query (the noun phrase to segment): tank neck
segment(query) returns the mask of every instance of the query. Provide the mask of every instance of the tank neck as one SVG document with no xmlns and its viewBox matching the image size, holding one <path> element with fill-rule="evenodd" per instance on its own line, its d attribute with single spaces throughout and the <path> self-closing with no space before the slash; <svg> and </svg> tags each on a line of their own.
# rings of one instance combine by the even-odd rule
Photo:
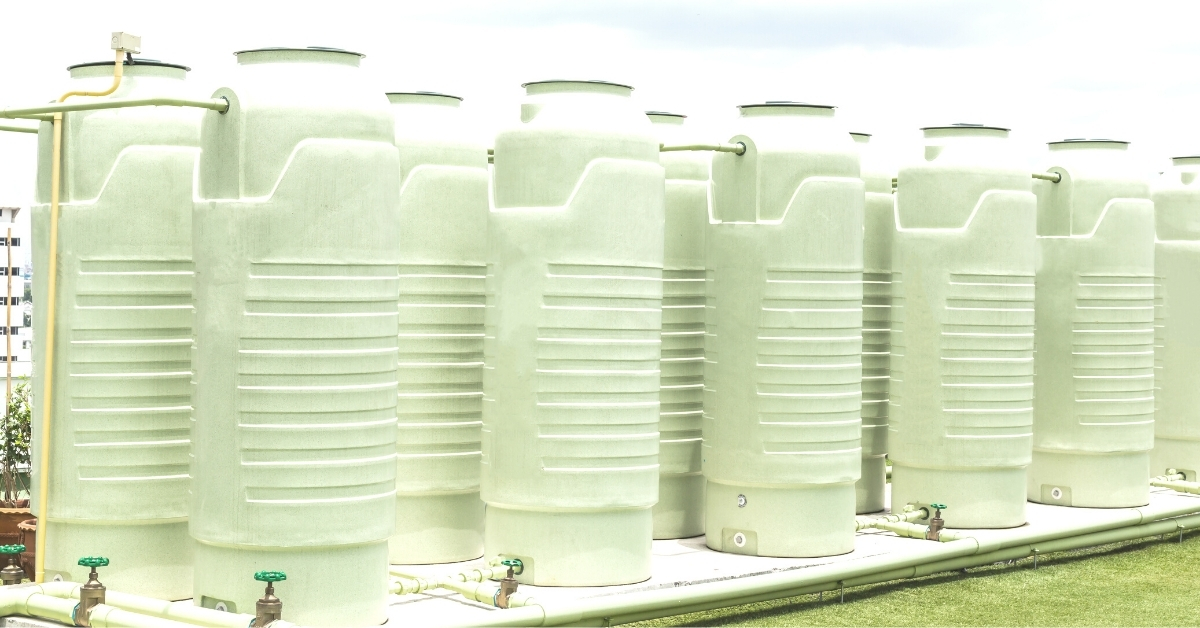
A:
<svg viewBox="0 0 1200 628">
<path fill-rule="evenodd" d="M 387 97 L 392 104 L 411 104 L 430 105 L 454 108 L 458 108 L 463 98 L 446 94 L 418 92 L 401 92 L 399 93 L 386 93 Z"/>
<path fill-rule="evenodd" d="M 358 67 L 364 55 L 354 52 L 336 49 L 322 48 L 267 48 L 234 52 L 239 65 L 248 65 L 278 63 L 297 63 L 338 65 Z"/>
<path fill-rule="evenodd" d="M 123 75 L 129 77 L 151 77 L 184 80 L 188 72 L 188 68 L 171 64 L 134 64 L 124 63 L 122 71 Z M 114 62 L 99 64 L 85 64 L 69 68 L 69 74 L 72 79 L 105 78 L 112 78 L 114 71 Z"/>
<path fill-rule="evenodd" d="M 1171 159 L 1174 166 L 1185 166 L 1200 165 L 1200 156 L 1187 156 L 1183 157 L 1175 157 Z"/>
<path fill-rule="evenodd" d="M 665 125 L 682 126 L 685 122 L 686 116 L 678 114 L 657 113 L 650 112 L 646 113 L 649 119 L 653 124 L 660 125 Z"/>
<path fill-rule="evenodd" d="M 1065 140 L 1057 142 L 1051 142 L 1047 144 L 1051 152 L 1075 151 L 1083 150 L 1094 151 L 1102 150 L 1105 151 L 1127 151 L 1129 142 L 1111 140 Z"/>
<path fill-rule="evenodd" d="M 871 136 L 870 134 L 850 132 L 852 138 L 856 143 L 863 144 L 867 144 L 870 142 Z"/>
<path fill-rule="evenodd" d="M 834 106 L 814 105 L 802 103 L 769 103 L 739 106 L 740 117 L 805 117 L 828 118 L 834 117 L 835 111 Z"/>
<path fill-rule="evenodd" d="M 948 126 L 926 127 L 922 129 L 925 138 L 929 139 L 944 138 L 982 138 L 1005 139 L 1009 137 L 1009 129 L 1004 128 L 979 125 L 952 125 Z"/>
<path fill-rule="evenodd" d="M 568 94 L 598 94 L 625 97 L 630 97 L 633 90 L 631 86 L 601 81 L 595 81 L 583 80 L 579 81 L 569 80 L 552 80 L 527 83 L 523 85 L 527 95 Z"/>
</svg>

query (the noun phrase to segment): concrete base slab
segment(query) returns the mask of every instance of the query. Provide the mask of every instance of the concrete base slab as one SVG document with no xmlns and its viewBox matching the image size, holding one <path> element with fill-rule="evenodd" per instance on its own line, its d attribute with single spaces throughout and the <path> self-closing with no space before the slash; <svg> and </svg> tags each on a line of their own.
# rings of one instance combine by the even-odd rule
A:
<svg viewBox="0 0 1200 628">
<path fill-rule="evenodd" d="M 706 548 L 704 537 L 653 541 L 652 577 L 647 581 L 631 585 L 596 587 L 548 587 L 521 585 L 520 589 L 547 603 L 591 597 L 615 595 L 644 590 L 688 586 L 716 580 L 740 579 L 771 572 L 806 568 L 820 565 L 858 560 L 882 554 L 899 554 L 918 551 L 924 541 L 900 538 L 889 532 L 870 530 L 856 535 L 854 552 L 833 557 L 802 559 L 760 557 L 719 552 Z M 434 625 L 457 621 L 487 621 L 487 614 L 502 611 L 444 591 L 436 591 L 431 593 L 390 597 L 388 625 Z M 972 530 L 980 540 L 1001 539 L 1017 530 L 1057 527 L 1065 523 L 1088 524 L 1115 520 L 1128 513 L 1128 509 L 1065 507 L 1028 503 L 1028 524 L 1014 529 Z M 397 566 L 400 570 L 419 575 L 450 574 L 487 564 L 484 559 L 460 563 L 436 565 Z M 1152 505 L 1163 505 L 1195 503 L 1200 507 L 1200 496 L 1183 495 L 1163 489 L 1153 489 L 1150 500 Z"/>
</svg>

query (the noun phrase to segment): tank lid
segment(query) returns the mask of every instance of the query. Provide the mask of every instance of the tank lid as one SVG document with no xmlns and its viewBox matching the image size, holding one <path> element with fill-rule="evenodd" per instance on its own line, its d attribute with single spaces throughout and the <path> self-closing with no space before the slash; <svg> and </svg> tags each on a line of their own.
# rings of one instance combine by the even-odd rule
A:
<svg viewBox="0 0 1200 628">
<path fill-rule="evenodd" d="M 186 71 L 190 71 L 191 67 L 162 61 L 154 59 L 140 58 L 134 58 L 131 60 L 127 57 L 122 66 L 137 66 L 142 65 L 146 66 L 176 68 Z M 108 61 L 102 61 L 88 62 L 71 65 L 66 68 L 68 71 L 83 67 L 114 66 L 116 61 L 110 60 Z"/>
<path fill-rule="evenodd" d="M 283 51 L 303 51 L 326 52 L 339 53 L 357 56 L 360 58 L 365 58 L 365 54 L 338 48 L 315 46 L 310 46 L 306 47 L 268 47 L 240 50 L 233 53 L 236 56 L 245 53 Z"/>
<path fill-rule="evenodd" d="M 438 92 L 428 91 L 399 91 L 397 92 L 386 92 L 385 96 L 427 96 L 448 98 L 462 101 L 463 97 Z"/>
<path fill-rule="evenodd" d="M 938 125 L 919 128 L 920 131 L 949 129 L 970 129 L 993 130 L 1008 132 L 1012 130 L 1009 128 L 973 123 L 953 123 L 949 125 Z"/>
<path fill-rule="evenodd" d="M 834 106 L 792 101 L 765 101 L 766 102 L 738 106 L 739 109 L 763 107 L 791 107 L 808 108 L 827 109 L 831 110 L 837 108 Z"/>
<path fill-rule="evenodd" d="M 613 86 L 633 90 L 632 86 L 624 84 L 601 80 L 583 79 L 546 79 L 548 80 L 533 81 L 521 84 L 522 89 L 531 85 L 566 83 L 586 83 Z"/>
<path fill-rule="evenodd" d="M 1047 145 L 1072 144 L 1097 143 L 1104 143 L 1129 145 L 1131 143 L 1127 141 L 1099 138 L 1069 138 L 1061 140 L 1048 142 Z"/>
<path fill-rule="evenodd" d="M 670 117 L 687 118 L 687 116 L 683 114 L 674 113 L 662 111 L 646 111 L 645 114 L 649 116 L 663 116 Z"/>
</svg>

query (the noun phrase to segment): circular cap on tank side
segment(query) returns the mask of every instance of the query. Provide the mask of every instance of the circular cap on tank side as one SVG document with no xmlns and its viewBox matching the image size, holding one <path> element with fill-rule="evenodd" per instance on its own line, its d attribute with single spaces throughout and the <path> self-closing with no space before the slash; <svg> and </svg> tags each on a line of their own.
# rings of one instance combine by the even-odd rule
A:
<svg viewBox="0 0 1200 628">
<path fill-rule="evenodd" d="M 236 56 L 244 53 L 267 52 L 290 51 L 301 51 L 324 52 L 339 53 L 357 56 L 360 58 L 365 58 L 365 54 L 338 48 L 315 46 L 307 47 L 268 47 L 240 50 L 233 53 Z"/>
<path fill-rule="evenodd" d="M 1098 138 L 1068 138 L 1061 140 L 1048 142 L 1047 145 L 1078 144 L 1096 143 L 1129 145 L 1131 143 L 1127 141 Z"/>
<path fill-rule="evenodd" d="M 447 98 L 463 101 L 463 97 L 444 93 L 429 91 L 398 91 L 396 92 L 385 92 L 385 96 L 423 96 Z"/>
<path fill-rule="evenodd" d="M 668 117 L 687 118 L 686 114 L 681 114 L 662 111 L 647 111 L 644 113 L 648 116 L 661 116 Z"/>
<path fill-rule="evenodd" d="M 127 58 L 123 63 L 124 66 L 140 66 L 163 67 L 180 69 L 186 72 L 192 70 L 187 66 L 166 62 L 154 59 L 140 58 L 133 58 L 132 62 Z M 115 61 L 114 60 L 102 61 L 88 62 L 71 65 L 66 68 L 69 71 L 79 68 L 105 66 L 115 66 Z"/>
<path fill-rule="evenodd" d="M 837 108 L 831 105 L 823 105 L 803 102 L 789 101 L 766 101 L 762 103 L 739 105 L 738 109 L 756 108 L 763 107 L 791 107 L 806 108 L 825 109 L 832 110 Z"/>
<path fill-rule="evenodd" d="M 992 130 L 1008 132 L 1012 130 L 1009 128 L 987 125 L 972 123 L 953 123 L 949 125 L 937 125 L 919 128 L 922 131 L 952 129 L 969 129 Z"/>
<path fill-rule="evenodd" d="M 563 83 L 582 83 L 604 85 L 634 90 L 632 86 L 624 84 L 601 80 L 569 79 L 548 79 L 546 80 L 532 81 L 521 84 L 521 88 L 526 88 L 532 85 L 537 85 Z"/>
</svg>

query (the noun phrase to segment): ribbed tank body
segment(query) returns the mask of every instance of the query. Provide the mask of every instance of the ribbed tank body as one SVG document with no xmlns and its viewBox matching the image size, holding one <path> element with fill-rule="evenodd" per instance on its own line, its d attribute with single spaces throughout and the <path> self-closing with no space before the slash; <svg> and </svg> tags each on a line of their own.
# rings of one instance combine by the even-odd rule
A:
<svg viewBox="0 0 1200 628">
<path fill-rule="evenodd" d="M 858 152 L 846 131 L 835 121 L 833 108 L 784 103 L 742 106 L 736 135 L 729 141 L 746 145 L 745 154 L 721 153 L 713 161 L 714 208 L 707 235 L 707 274 L 703 469 L 707 480 L 706 545 L 719 551 L 764 556 L 803 557 L 841 554 L 854 550 L 855 483 L 860 476 L 863 215 L 864 185 L 860 177 Z"/>
<path fill-rule="evenodd" d="M 863 261 L 862 398 L 862 474 L 856 485 L 856 512 L 860 514 L 882 511 L 885 505 L 887 437 L 891 348 L 892 246 L 895 230 L 895 201 L 891 183 L 892 175 L 876 157 L 869 146 L 870 135 L 852 133 L 860 151 L 862 165 L 861 174 L 865 187 Z"/>
<path fill-rule="evenodd" d="M 399 337 L 396 532 L 389 542 L 391 563 L 437 563 L 470 560 L 483 554 L 483 503 L 479 498 L 479 468 L 481 449 L 485 258 L 488 200 L 487 149 L 471 132 L 456 97 L 425 93 L 389 93 L 396 122 L 396 142 L 400 158 Z"/>
<path fill-rule="evenodd" d="M 651 123 L 630 101 L 630 87 L 598 82 L 554 81 L 528 84 L 520 123 L 496 136 L 491 211 L 489 217 L 481 493 L 486 505 L 485 554 L 520 557 L 526 566 L 517 579 L 537 585 L 588 586 L 638 582 L 651 576 L 652 506 L 657 502 L 659 475 L 659 376 L 664 226 L 664 176 Z"/>
<path fill-rule="evenodd" d="M 660 476 L 659 501 L 654 510 L 654 539 L 694 537 L 704 533 L 704 508 L 705 486 L 701 465 L 704 359 L 704 324 L 705 308 L 704 239 L 709 217 L 711 153 L 701 151 L 661 152 L 660 161 L 665 170 L 665 220 L 660 401 Z M 696 137 L 680 115 L 649 113 L 661 143 L 678 145 L 697 143 Z"/>
<path fill-rule="evenodd" d="M 1028 483 L 1028 498 L 1035 502 L 1082 507 L 1129 507 L 1145 505 L 1149 499 L 1149 454 L 1154 438 L 1154 210 L 1148 182 L 1135 176 L 1123 142 L 1099 141 L 1051 142 L 1047 170 L 1061 174 L 1061 182 L 1038 181 L 1039 260 L 1037 269 L 1034 452 Z"/>
<path fill-rule="evenodd" d="M 908 503 L 941 503 L 950 507 L 942 513 L 947 527 L 1000 528 L 1025 524 L 1025 471 L 1030 461 L 1033 394 L 1034 276 L 1036 236 L 1036 204 L 1028 171 L 1009 153 L 1006 129 L 957 125 L 925 129 L 926 143 L 924 159 L 899 168 L 896 201 L 897 230 L 893 245 L 892 344 L 888 440 L 892 469 L 891 509 L 898 512 Z"/>
<path fill-rule="evenodd" d="M 198 197 L 193 216 L 196 273 L 195 418 L 191 535 L 197 540 L 195 602 L 250 613 L 263 587 L 251 577 L 259 569 L 283 570 L 289 578 L 276 587 L 292 622 L 317 626 L 376 626 L 386 619 L 388 544 L 395 522 L 398 253 L 400 249 L 398 198 L 400 183 L 392 113 L 385 96 L 361 78 L 358 54 L 327 49 L 269 49 L 239 53 L 236 80 L 214 94 L 231 102 L 227 113 L 208 112 L 203 121 Z"/>
<path fill-rule="evenodd" d="M 187 525 L 191 425 L 192 249 L 190 226 L 194 168 L 198 153 L 201 114 L 195 110 L 162 107 L 103 110 L 64 114 L 56 302 L 49 500 L 47 511 L 46 577 L 82 582 L 88 571 L 75 563 L 83 555 L 102 555 L 112 559 L 106 577 L 112 587 L 132 593 L 174 600 L 191 595 L 192 555 Z M 33 444 L 33 510 L 37 512 L 39 462 L 47 325 L 52 124 L 43 122 L 39 135 L 37 203 L 33 208 L 34 302 Z M 123 82 L 111 98 L 192 97 L 183 66 L 125 65 Z M 113 63 L 73 67 L 69 89 L 101 91 L 112 85 Z"/>
<path fill-rule="evenodd" d="M 1160 475 L 1171 469 L 1184 473 L 1188 481 L 1196 481 L 1200 466 L 1200 369 L 1196 368 L 1196 348 L 1200 346 L 1200 246 L 1200 156 L 1175 158 L 1171 167 L 1161 175 L 1152 190 L 1156 221 L 1155 267 L 1156 285 L 1155 333 L 1155 444 L 1151 454 L 1150 475 Z"/>
</svg>

